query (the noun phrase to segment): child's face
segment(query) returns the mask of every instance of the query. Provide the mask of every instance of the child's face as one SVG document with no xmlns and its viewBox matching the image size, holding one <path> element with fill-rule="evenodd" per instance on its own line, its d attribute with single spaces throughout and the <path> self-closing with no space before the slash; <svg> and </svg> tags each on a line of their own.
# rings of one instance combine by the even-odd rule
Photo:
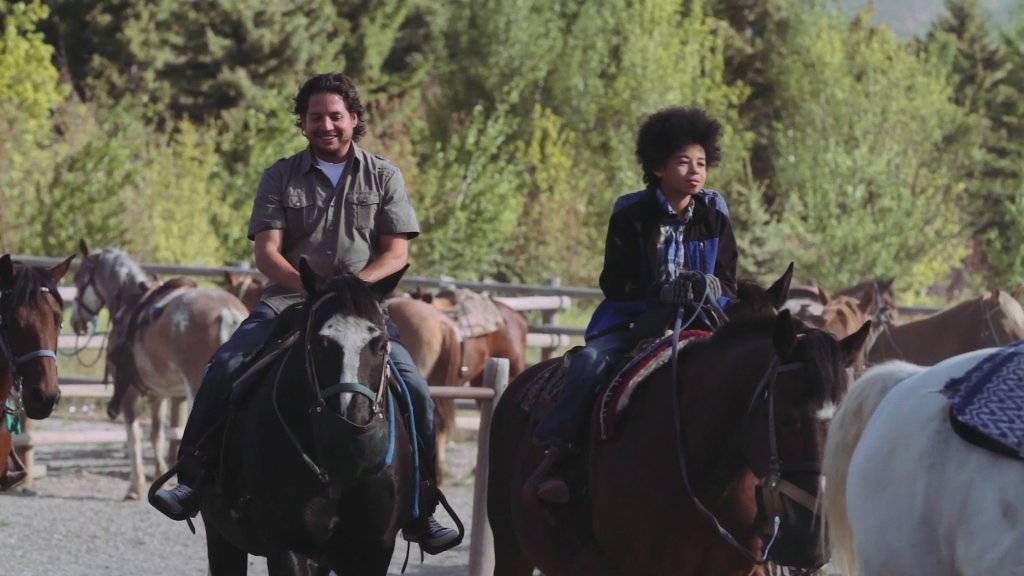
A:
<svg viewBox="0 0 1024 576">
<path fill-rule="evenodd" d="M 661 180 L 661 188 L 668 195 L 694 195 L 703 187 L 706 180 L 707 172 L 706 154 L 702 146 L 695 144 L 690 144 L 678 150 L 672 154 L 661 169 L 653 171 Z"/>
</svg>

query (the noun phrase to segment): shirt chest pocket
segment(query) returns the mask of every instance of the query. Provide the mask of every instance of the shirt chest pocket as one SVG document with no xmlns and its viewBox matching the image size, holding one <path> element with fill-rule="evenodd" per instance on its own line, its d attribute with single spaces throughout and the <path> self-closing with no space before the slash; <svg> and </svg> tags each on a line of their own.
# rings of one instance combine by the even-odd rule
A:
<svg viewBox="0 0 1024 576">
<path fill-rule="evenodd" d="M 323 215 L 323 207 L 319 205 L 315 193 L 301 188 L 288 188 L 285 199 L 285 206 L 287 229 L 293 233 L 307 235 L 315 230 Z"/>
<path fill-rule="evenodd" d="M 346 201 L 346 207 L 351 219 L 352 224 L 356 229 L 365 230 L 372 228 L 378 210 L 381 202 L 381 196 L 379 191 L 370 189 L 355 189 L 348 197 Z"/>
</svg>

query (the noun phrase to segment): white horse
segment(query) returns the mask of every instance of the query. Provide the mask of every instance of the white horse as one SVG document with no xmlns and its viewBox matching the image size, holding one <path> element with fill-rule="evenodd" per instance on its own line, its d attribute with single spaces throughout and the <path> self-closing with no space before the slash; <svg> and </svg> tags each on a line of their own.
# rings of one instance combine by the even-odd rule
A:
<svg viewBox="0 0 1024 576">
<path fill-rule="evenodd" d="M 159 308 L 160 313 L 152 313 L 142 327 L 128 334 L 131 351 L 138 389 L 125 382 L 126 374 L 118 375 L 116 367 L 112 367 L 116 392 L 107 409 L 112 419 L 123 410 L 127 432 L 127 445 L 131 468 L 127 499 L 140 499 L 147 489 L 142 459 L 141 430 L 135 407 L 140 390 L 149 396 L 152 414 L 151 439 L 155 454 L 157 476 L 168 470 L 164 423 L 166 399 L 185 396 L 190 402 L 200 384 L 207 363 L 217 349 L 231 335 L 248 313 L 244 305 L 232 294 L 217 288 L 201 288 L 189 285 L 150 294 L 155 295 L 144 300 L 143 295 L 153 288 L 154 283 L 141 267 L 124 252 L 113 247 L 91 252 L 83 241 L 80 247 L 83 257 L 82 264 L 74 277 L 78 292 L 72 314 L 72 324 L 78 334 L 85 332 L 89 323 L 102 308 L 108 308 L 116 332 L 125 337 L 124 323 L 128 322 L 136 308 Z"/>
<path fill-rule="evenodd" d="M 823 502 L 834 565 L 847 576 L 861 574 L 867 576 L 1024 575 L 1024 463 L 989 451 L 962 440 L 953 430 L 948 418 L 949 400 L 939 392 L 950 379 L 961 375 L 998 349 L 988 348 L 953 357 L 927 369 L 898 361 L 870 369 L 852 387 L 831 421 L 823 465 L 827 485 Z"/>
</svg>

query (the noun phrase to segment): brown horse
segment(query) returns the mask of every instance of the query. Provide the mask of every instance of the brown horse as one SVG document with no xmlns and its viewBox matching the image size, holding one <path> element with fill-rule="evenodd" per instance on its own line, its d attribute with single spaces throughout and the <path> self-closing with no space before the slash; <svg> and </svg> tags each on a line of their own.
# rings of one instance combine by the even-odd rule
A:
<svg viewBox="0 0 1024 576">
<path fill-rule="evenodd" d="M 868 362 L 873 364 L 892 359 L 898 359 L 921 365 L 933 365 L 947 358 L 978 349 L 1005 345 L 1024 338 L 1024 311 L 1016 300 L 1006 292 L 995 290 L 989 295 L 965 301 L 923 319 L 897 326 L 886 325 L 867 354 Z"/>
<path fill-rule="evenodd" d="M 237 274 L 229 272 L 223 272 L 224 280 L 227 286 L 227 290 L 240 299 L 250 313 L 261 300 L 265 281 L 261 276 L 250 274 Z"/>
<path fill-rule="evenodd" d="M 512 379 L 524 370 L 528 326 L 525 316 L 499 301 L 493 302 L 505 320 L 500 330 L 478 337 L 461 339 L 455 323 L 441 312 L 452 307 L 454 303 L 444 298 L 433 297 L 430 305 L 416 298 L 399 297 L 388 300 L 388 314 L 398 327 L 402 341 L 431 386 L 453 386 L 469 382 L 473 386 L 482 386 L 484 367 L 488 358 L 508 358 L 510 363 L 509 374 Z M 442 398 L 434 401 L 437 408 L 437 438 L 438 480 L 442 479 L 447 435 L 455 426 L 455 405 L 453 400 Z"/>
<path fill-rule="evenodd" d="M 15 266 L 9 254 L 0 258 L 0 490 L 9 488 L 24 480 L 27 470 L 9 471 L 8 460 L 12 453 L 12 437 L 4 421 L 20 419 L 23 415 L 33 419 L 43 419 L 49 416 L 60 397 L 56 359 L 57 344 L 62 320 L 63 303 L 56 285 L 67 272 L 73 256 L 48 270 L 24 266 Z"/>
<path fill-rule="evenodd" d="M 495 538 L 496 576 L 529 576 L 535 567 L 550 575 L 639 575 L 688 574 L 745 575 L 757 570 L 762 554 L 782 564 L 819 564 L 817 536 L 810 535 L 814 512 L 778 513 L 780 499 L 788 511 L 814 506 L 823 429 L 820 424 L 830 404 L 838 401 L 847 385 L 844 367 L 852 361 L 867 334 L 866 327 L 840 342 L 824 331 L 804 328 L 784 311 L 777 316 L 769 314 L 733 315 L 730 322 L 708 339 L 688 345 L 681 351 L 676 382 L 670 365 L 655 371 L 632 398 L 627 418 L 619 422 L 615 436 L 602 442 L 592 427 L 588 473 L 589 499 L 581 496 L 560 508 L 543 508 L 524 484 L 543 456 L 541 450 L 530 441 L 531 421 L 550 406 L 550 400 L 529 414 L 521 407 L 536 378 L 561 359 L 533 366 L 516 380 L 499 402 L 493 421 L 489 489 L 489 517 Z M 777 537 L 768 551 L 764 518 L 772 518 Z M 773 487 L 786 486 L 787 495 L 775 493 Z M 763 511 L 754 493 L 763 496 Z M 802 516 L 804 527 L 793 521 Z"/>
<path fill-rule="evenodd" d="M 456 386 L 463 382 L 460 372 L 461 361 L 460 354 L 461 350 L 458 331 L 453 321 L 429 304 L 417 299 L 405 297 L 394 297 L 385 302 L 387 313 L 399 330 L 400 339 L 409 352 L 420 371 L 431 386 Z M 437 409 L 436 426 L 436 477 L 439 484 L 443 481 L 446 440 L 446 434 L 454 424 L 454 403 L 436 398 L 435 405 Z"/>
</svg>

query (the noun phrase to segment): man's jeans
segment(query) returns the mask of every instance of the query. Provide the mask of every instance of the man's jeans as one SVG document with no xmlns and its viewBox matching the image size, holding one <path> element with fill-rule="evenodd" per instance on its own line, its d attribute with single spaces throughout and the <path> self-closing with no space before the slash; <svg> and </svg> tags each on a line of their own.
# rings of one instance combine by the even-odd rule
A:
<svg viewBox="0 0 1024 576">
<path fill-rule="evenodd" d="M 534 431 L 534 439 L 540 446 L 548 446 L 560 444 L 577 444 L 582 433 L 586 418 L 593 406 L 598 388 L 603 383 L 617 363 L 633 346 L 633 338 L 630 330 L 617 330 L 602 335 L 589 342 L 584 348 L 577 350 L 570 356 L 562 395 Z"/>
<path fill-rule="evenodd" d="M 272 331 L 277 314 L 274 309 L 264 303 L 260 303 L 227 341 L 216 352 L 208 365 L 201 385 L 196 395 L 181 442 L 179 457 L 190 454 L 206 434 L 215 427 L 227 411 L 232 390 L 232 383 L 227 377 L 235 372 L 249 354 L 266 341 Z M 388 331 L 391 342 L 390 357 L 410 391 L 420 446 L 421 478 L 433 482 L 435 478 L 435 452 L 434 403 L 430 397 L 428 384 L 420 373 L 408 351 L 398 340 L 397 330 L 389 322 Z"/>
</svg>

